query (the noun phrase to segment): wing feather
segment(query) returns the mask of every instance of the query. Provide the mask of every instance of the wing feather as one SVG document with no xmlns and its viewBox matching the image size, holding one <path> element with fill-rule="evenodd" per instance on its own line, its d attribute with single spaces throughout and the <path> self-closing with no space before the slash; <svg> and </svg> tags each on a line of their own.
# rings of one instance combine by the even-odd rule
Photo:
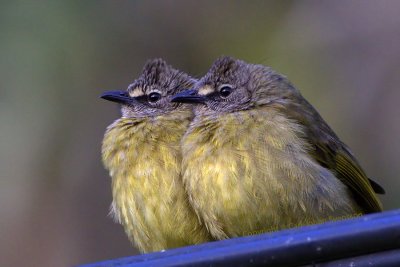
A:
<svg viewBox="0 0 400 267">
<path fill-rule="evenodd" d="M 305 134 L 304 138 L 311 144 L 313 148 L 309 153 L 319 164 L 333 172 L 339 180 L 343 182 L 352 192 L 356 201 L 365 213 L 369 213 L 382 211 L 382 206 L 374 191 L 373 185 L 378 192 L 384 192 L 383 188 L 375 182 L 371 183 L 359 164 L 345 144 L 340 141 L 340 140 L 318 113 L 301 95 L 297 95 L 297 101 L 277 101 L 274 105 L 278 110 L 304 127 Z"/>
</svg>

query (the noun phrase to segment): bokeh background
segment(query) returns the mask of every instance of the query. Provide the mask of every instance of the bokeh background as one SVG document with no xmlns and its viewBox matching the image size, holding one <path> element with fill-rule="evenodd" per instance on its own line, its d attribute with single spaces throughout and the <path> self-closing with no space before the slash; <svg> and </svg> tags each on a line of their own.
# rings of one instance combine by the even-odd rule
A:
<svg viewBox="0 0 400 267">
<path fill-rule="evenodd" d="M 68 266 L 135 254 L 121 228 L 107 216 L 111 199 L 110 178 L 101 165 L 100 150 L 102 136 L 107 125 L 119 116 L 118 107 L 97 97 L 104 90 L 123 89 L 137 76 L 147 58 L 162 57 L 175 67 L 186 71 L 200 78 L 219 55 L 230 55 L 250 62 L 266 64 L 288 76 L 310 102 L 316 107 L 345 143 L 350 146 L 369 175 L 385 187 L 388 193 L 381 198 L 386 209 L 400 208 L 399 180 L 400 126 L 400 1 L 323 1 L 319 0 L 297 1 L 118 1 L 91 0 L 82 1 L 23 1 L 13 0 L 0 3 L 0 208 L 0 266 Z"/>
</svg>

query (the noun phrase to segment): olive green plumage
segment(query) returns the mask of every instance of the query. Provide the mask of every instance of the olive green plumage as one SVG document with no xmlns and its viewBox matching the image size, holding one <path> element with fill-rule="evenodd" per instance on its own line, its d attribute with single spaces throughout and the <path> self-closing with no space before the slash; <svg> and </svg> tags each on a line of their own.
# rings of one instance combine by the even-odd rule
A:
<svg viewBox="0 0 400 267">
<path fill-rule="evenodd" d="M 367 177 L 345 144 L 343 144 L 317 112 L 290 83 L 285 77 L 265 66 L 249 64 L 226 56 L 217 60 L 206 75 L 197 82 L 193 89 L 176 95 L 171 101 L 193 103 L 195 116 L 182 140 L 183 154 L 183 178 L 190 201 L 197 213 L 204 221 L 212 235 L 219 239 L 265 232 L 353 216 L 383 210 Z M 377 191 L 383 190 L 374 182 Z"/>
<path fill-rule="evenodd" d="M 102 97 L 122 104 L 122 118 L 118 119 L 108 127 L 104 137 L 102 148 L 102 156 L 105 167 L 109 170 L 112 181 L 112 190 L 113 200 L 111 210 L 117 221 L 122 224 L 129 238 L 138 247 L 141 252 L 148 252 L 201 243 L 211 240 L 210 236 L 191 207 L 182 182 L 181 171 L 181 150 L 180 141 L 188 126 L 193 115 L 191 109 L 186 105 L 172 103 L 168 100 L 174 94 L 193 85 L 194 81 L 187 75 L 173 68 L 160 59 L 147 62 L 140 77 L 131 84 L 126 91 L 114 92 L 106 92 Z"/>
</svg>

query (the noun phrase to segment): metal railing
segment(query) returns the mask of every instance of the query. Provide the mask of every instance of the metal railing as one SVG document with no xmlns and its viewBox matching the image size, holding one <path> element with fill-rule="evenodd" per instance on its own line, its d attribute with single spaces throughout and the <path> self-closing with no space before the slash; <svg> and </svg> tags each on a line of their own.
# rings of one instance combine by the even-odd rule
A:
<svg viewBox="0 0 400 267">
<path fill-rule="evenodd" d="M 153 266 L 168 266 L 172 267 L 183 266 L 382 266 L 386 267 L 393 266 L 400 266 L 400 210 L 393 210 L 350 219 L 290 229 L 277 232 L 231 239 L 147 254 L 83 265 L 80 267 L 132 266 L 136 267 Z"/>
</svg>

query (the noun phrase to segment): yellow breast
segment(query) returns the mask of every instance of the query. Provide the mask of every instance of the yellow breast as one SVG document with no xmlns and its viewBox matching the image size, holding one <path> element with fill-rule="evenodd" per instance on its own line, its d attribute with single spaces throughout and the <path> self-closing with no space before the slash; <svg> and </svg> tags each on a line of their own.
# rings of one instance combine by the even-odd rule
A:
<svg viewBox="0 0 400 267">
<path fill-rule="evenodd" d="M 218 115 L 218 116 L 196 117 L 183 140 L 183 156 L 184 180 L 193 206 L 206 223 L 212 235 L 219 239 L 265 232 L 307 224 L 317 223 L 340 216 L 357 214 L 357 208 L 348 190 L 332 173 L 315 162 L 308 154 L 309 145 L 301 137 L 303 133 L 300 126 L 272 109 L 264 108 Z"/>
<path fill-rule="evenodd" d="M 112 212 L 118 221 L 123 225 L 128 236 L 142 252 L 154 251 L 193 244 L 210 241 L 209 235 L 188 203 L 181 177 L 181 154 L 180 141 L 189 123 L 190 113 L 177 113 L 173 116 L 135 119 L 131 118 L 121 118 L 108 127 L 103 141 L 102 154 L 104 164 L 109 171 L 112 178 L 112 191 L 113 195 Z"/>
</svg>

